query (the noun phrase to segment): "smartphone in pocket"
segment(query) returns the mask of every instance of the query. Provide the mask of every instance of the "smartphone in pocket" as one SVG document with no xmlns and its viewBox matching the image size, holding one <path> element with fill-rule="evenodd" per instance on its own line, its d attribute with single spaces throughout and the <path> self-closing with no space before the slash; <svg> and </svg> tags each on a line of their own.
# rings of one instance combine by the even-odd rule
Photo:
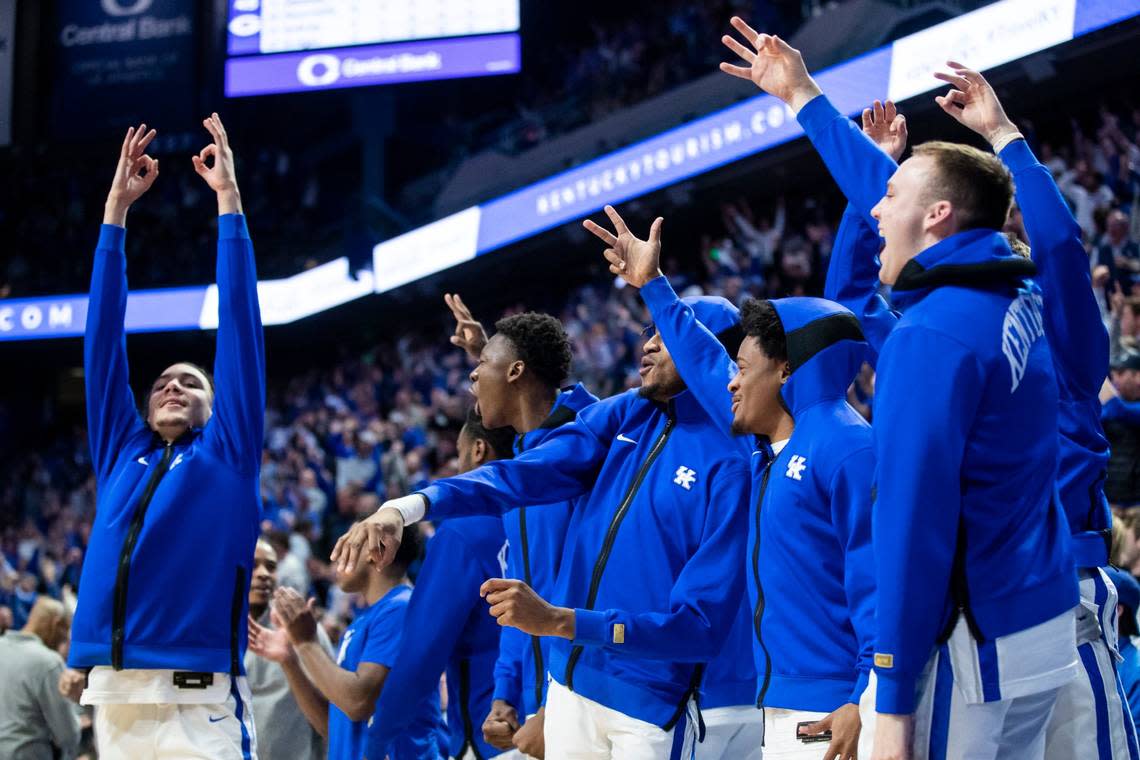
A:
<svg viewBox="0 0 1140 760">
<path fill-rule="evenodd" d="M 830 742 L 832 738 L 832 733 L 830 729 L 815 735 L 811 735 L 804 733 L 805 727 L 813 726 L 816 721 L 805 721 L 797 723 L 796 730 L 796 739 L 802 743 L 811 743 Z"/>
</svg>

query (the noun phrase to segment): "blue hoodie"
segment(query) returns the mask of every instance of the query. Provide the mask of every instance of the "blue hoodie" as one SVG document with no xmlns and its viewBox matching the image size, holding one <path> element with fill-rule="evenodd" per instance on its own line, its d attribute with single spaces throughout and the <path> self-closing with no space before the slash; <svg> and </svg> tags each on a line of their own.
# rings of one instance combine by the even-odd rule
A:
<svg viewBox="0 0 1140 760">
<path fill-rule="evenodd" d="M 846 390 L 865 357 L 867 348 L 854 316 L 836 304 L 816 298 L 790 298 L 771 301 L 786 331 L 791 373 L 780 394 L 795 422 L 794 433 L 777 457 L 766 442 L 732 434 L 732 398 L 726 387 L 738 368 L 719 342 L 693 318 L 692 312 L 675 294 L 664 276 L 646 284 L 640 291 L 686 382 L 713 419 L 720 436 L 752 459 L 752 484 L 747 571 L 753 655 L 759 679 L 752 696 L 758 706 L 830 713 L 847 702 L 856 703 L 866 686 L 872 655 L 875 600 L 871 543 L 871 483 L 874 467 L 870 427 L 846 401 Z M 810 621 L 811 635 L 805 635 L 805 621 Z"/>
<path fill-rule="evenodd" d="M 1032 627 L 1069 611 L 1079 600 L 1065 520 L 1056 495 L 1057 429 L 1057 388 L 1043 322 L 1041 294 L 1029 279 L 1034 264 L 1014 255 L 1000 232 L 980 229 L 959 233 L 931 246 L 907 263 L 894 285 L 893 300 L 905 313 L 884 344 L 879 360 L 875 409 L 878 496 L 874 518 L 878 586 L 877 707 L 880 712 L 908 713 L 914 710 L 917 678 L 939 639 L 962 611 L 980 643 Z"/>
<path fill-rule="evenodd" d="M 551 597 L 567 534 L 567 529 L 574 506 L 570 500 L 538 507 L 519 507 L 505 512 L 502 520 L 509 546 L 506 577 L 522 580 L 546 600 Z M 495 699 L 505 700 L 521 713 L 520 718 L 535 714 L 545 701 L 546 665 L 549 661 L 550 638 L 531 636 L 513 627 L 505 627 L 502 632 L 499 657 L 495 665 Z M 537 429 L 518 436 L 515 443 L 515 455 L 539 445 L 553 430 L 574 419 L 577 413 L 598 399 L 578 383 L 559 394 L 549 415 Z"/>
<path fill-rule="evenodd" d="M 480 585 L 489 578 L 503 576 L 505 568 L 500 559 L 504 551 L 505 538 L 501 518 L 477 516 L 443 521 L 427 545 L 426 556 L 406 613 L 399 658 L 391 669 L 377 704 L 369 732 L 366 756 L 372 760 L 383 760 L 386 749 L 407 732 L 417 717 L 417 705 L 439 687 L 439 676 L 446 670 L 448 695 L 447 716 L 449 757 L 463 757 L 470 748 L 476 757 L 490 758 L 501 752 L 483 741 L 482 725 L 491 708 L 494 664 L 498 656 L 500 629 L 479 593 Z"/>
<path fill-rule="evenodd" d="M 1044 303 L 1044 332 L 1049 344 L 1058 390 L 1058 431 L 1059 439 L 1058 488 L 1073 540 L 1073 557 L 1080 568 L 1107 565 L 1111 514 L 1103 489 L 1109 451 L 1100 421 L 1098 396 L 1108 365 L 1109 342 L 1092 290 L 1087 255 L 1081 241 L 1081 230 L 1047 169 L 1037 161 L 1025 141 L 1017 139 L 1002 150 L 1000 157 L 1014 176 L 1017 200 L 1029 238 Z M 798 119 L 853 206 L 849 213 L 864 216 L 859 235 L 876 236 L 877 224 L 869 212 L 880 199 L 897 165 L 866 138 L 851 120 L 838 113 L 824 97 L 818 97 L 803 108 Z M 878 292 L 878 269 L 870 255 L 845 255 L 831 258 L 826 295 L 850 307 L 860 318 L 873 349 L 879 350 L 897 319 Z"/>
<path fill-rule="evenodd" d="M 262 446 L 265 397 L 263 336 L 258 303 L 253 251 L 243 215 L 220 216 L 217 267 L 219 314 L 214 372 L 216 387 L 212 416 L 202 429 L 193 429 L 171 444 L 164 444 L 138 414 L 129 384 L 124 325 L 127 291 L 124 227 L 103 224 L 95 256 L 84 346 L 87 412 L 91 455 L 97 482 L 98 507 L 81 576 L 78 604 L 73 623 L 69 663 L 71 667 L 111 666 L 117 669 L 167 669 L 244 674 L 243 658 L 247 640 L 248 591 L 260 512 L 258 477 Z"/>
<path fill-rule="evenodd" d="M 747 465 L 722 436 L 712 434 L 712 423 L 688 390 L 663 405 L 644 398 L 634 390 L 589 405 L 574 421 L 551 432 L 543 443 L 512 460 L 493 462 L 465 475 L 439 481 L 420 492 L 428 499 L 431 518 L 477 513 L 502 514 L 503 504 L 513 501 L 531 504 L 586 495 L 573 512 L 552 603 L 575 609 L 576 639 L 552 639 L 548 671 L 552 678 L 578 694 L 627 715 L 671 730 L 680 718 L 701 677 L 704 663 L 719 653 L 739 609 L 744 587 L 739 570 L 744 560 Z M 735 324 L 726 301 L 722 307 L 701 303 L 702 315 L 718 332 Z"/>
</svg>

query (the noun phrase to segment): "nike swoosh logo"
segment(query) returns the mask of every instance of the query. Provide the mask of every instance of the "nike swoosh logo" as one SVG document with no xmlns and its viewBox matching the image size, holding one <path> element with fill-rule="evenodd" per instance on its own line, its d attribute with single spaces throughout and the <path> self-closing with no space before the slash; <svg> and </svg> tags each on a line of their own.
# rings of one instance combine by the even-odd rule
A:
<svg viewBox="0 0 1140 760">
<path fill-rule="evenodd" d="M 223 716 L 216 718 L 212 717 L 209 717 L 209 722 L 211 723 L 215 723 L 225 719 L 225 718 L 229 716 Z"/>
<path fill-rule="evenodd" d="M 623 434 L 618 434 L 617 439 L 619 441 L 625 442 L 633 444 L 637 444 L 637 441 L 634 440 L 627 437 Z"/>
</svg>

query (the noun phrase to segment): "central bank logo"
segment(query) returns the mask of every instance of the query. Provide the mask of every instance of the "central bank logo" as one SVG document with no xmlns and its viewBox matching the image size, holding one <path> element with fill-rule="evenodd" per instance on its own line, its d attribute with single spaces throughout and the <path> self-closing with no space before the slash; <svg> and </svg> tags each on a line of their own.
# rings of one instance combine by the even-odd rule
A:
<svg viewBox="0 0 1140 760">
<path fill-rule="evenodd" d="M 317 87 L 332 84 L 340 78 L 341 72 L 341 63 L 338 56 L 330 54 L 315 54 L 303 58 L 299 63 L 297 69 L 297 79 L 301 84 L 311 87 Z"/>
<path fill-rule="evenodd" d="M 133 0 L 133 2 L 124 2 L 124 0 L 100 0 L 101 8 L 109 15 L 115 17 L 131 16 L 140 14 L 148 10 L 153 4 L 153 0 Z"/>
</svg>

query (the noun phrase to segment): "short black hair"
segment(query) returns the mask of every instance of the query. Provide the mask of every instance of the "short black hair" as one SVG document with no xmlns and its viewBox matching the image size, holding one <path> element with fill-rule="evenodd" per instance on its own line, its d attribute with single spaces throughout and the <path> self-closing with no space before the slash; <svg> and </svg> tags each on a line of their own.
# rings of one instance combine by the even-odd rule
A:
<svg viewBox="0 0 1140 760">
<path fill-rule="evenodd" d="M 401 542 L 392 563 L 405 571 L 421 556 L 424 548 L 424 542 L 418 524 L 410 524 L 404 528 Z"/>
<path fill-rule="evenodd" d="M 751 298 L 745 302 L 741 310 L 741 321 L 745 336 L 755 338 L 767 356 L 777 360 L 788 360 L 788 354 L 786 333 L 778 314 L 771 301 Z"/>
<path fill-rule="evenodd" d="M 572 360 L 570 341 L 560 321 L 551 315 L 533 312 L 527 312 L 502 318 L 495 325 L 496 331 L 511 342 L 520 360 L 547 386 L 557 388 L 568 377 Z"/>
<path fill-rule="evenodd" d="M 486 428 L 479 414 L 472 408 L 468 410 L 466 421 L 461 432 L 464 433 L 473 440 L 483 440 L 492 449 L 497 459 L 507 459 L 513 457 L 513 447 L 516 433 L 513 428 L 507 426 L 496 428 Z"/>
</svg>

